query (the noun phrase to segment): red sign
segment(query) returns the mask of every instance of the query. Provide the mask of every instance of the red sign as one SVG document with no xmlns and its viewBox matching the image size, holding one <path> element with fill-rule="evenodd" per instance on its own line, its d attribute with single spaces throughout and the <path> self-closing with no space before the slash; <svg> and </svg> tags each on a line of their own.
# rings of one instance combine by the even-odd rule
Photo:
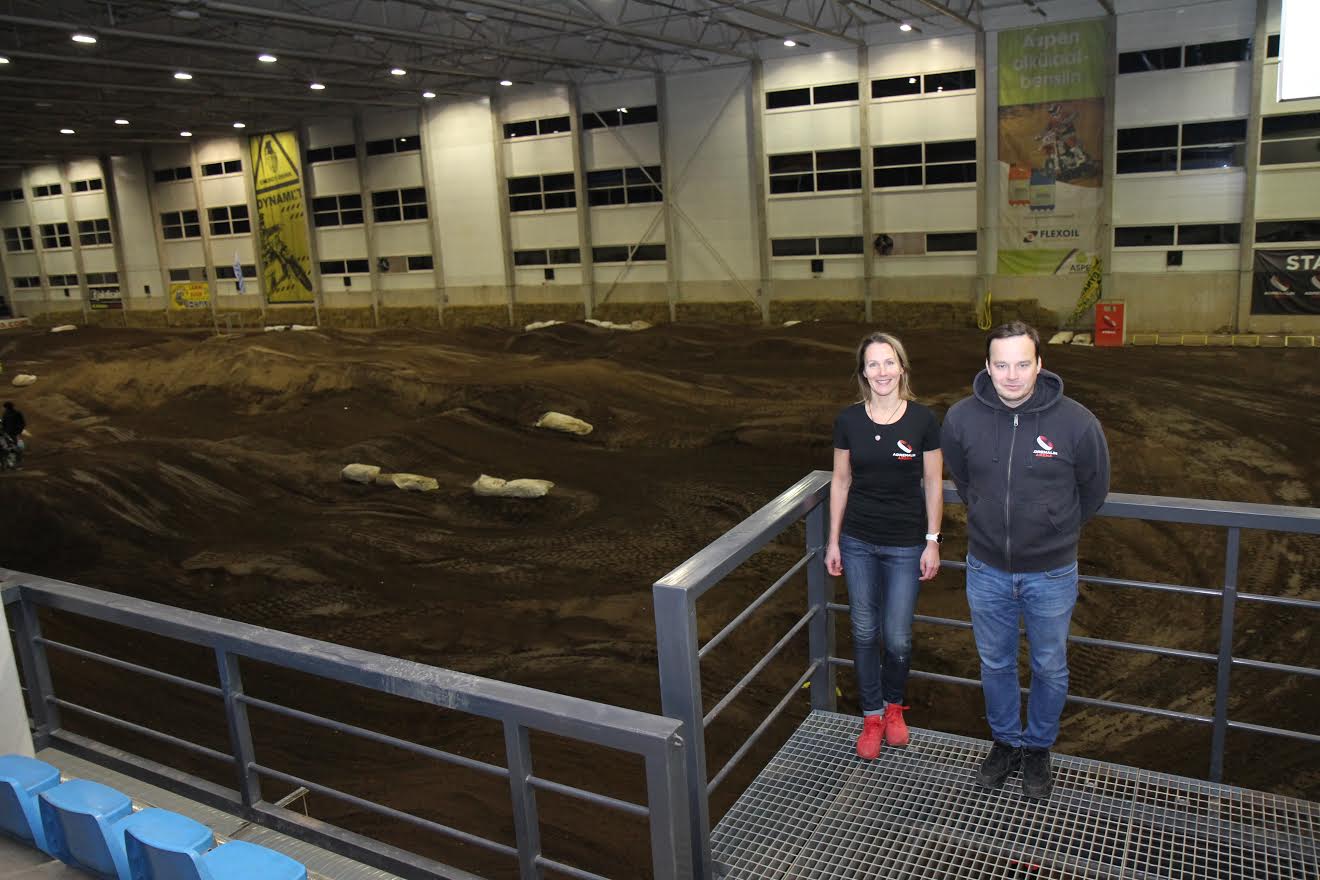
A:
<svg viewBox="0 0 1320 880">
<path fill-rule="evenodd" d="M 1123 302 L 1102 302 L 1096 304 L 1096 315 L 1094 341 L 1095 346 L 1122 346 L 1125 341 L 1125 307 Z"/>
</svg>

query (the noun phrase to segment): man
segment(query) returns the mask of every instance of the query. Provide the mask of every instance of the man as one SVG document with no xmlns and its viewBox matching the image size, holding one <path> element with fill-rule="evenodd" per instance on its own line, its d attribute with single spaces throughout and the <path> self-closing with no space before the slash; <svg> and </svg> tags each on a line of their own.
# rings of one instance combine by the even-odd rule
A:
<svg viewBox="0 0 1320 880">
<path fill-rule="evenodd" d="M 15 408 L 12 402 L 5 401 L 3 405 L 3 414 L 0 418 L 0 429 L 12 440 L 16 442 L 27 425 L 21 412 Z"/>
<path fill-rule="evenodd" d="M 1019 320 L 992 329 L 987 337 L 986 366 L 973 380 L 973 394 L 949 409 L 942 430 L 942 452 L 968 516 L 967 594 L 980 663 L 987 718 L 995 743 L 978 771 L 978 783 L 987 791 L 999 787 L 1013 770 L 1021 766 L 1023 794 L 1032 798 L 1047 798 L 1053 786 L 1049 752 L 1057 737 L 1068 688 L 1067 637 L 1077 594 L 1077 549 L 1081 525 L 1100 509 L 1109 490 L 1109 461 L 1106 441 L 1098 420 L 1086 408 L 1064 395 L 1061 377 L 1042 369 L 1038 331 Z M 1022 727 L 1017 659 L 1020 619 L 1025 620 L 1031 668 L 1026 728 Z"/>
</svg>

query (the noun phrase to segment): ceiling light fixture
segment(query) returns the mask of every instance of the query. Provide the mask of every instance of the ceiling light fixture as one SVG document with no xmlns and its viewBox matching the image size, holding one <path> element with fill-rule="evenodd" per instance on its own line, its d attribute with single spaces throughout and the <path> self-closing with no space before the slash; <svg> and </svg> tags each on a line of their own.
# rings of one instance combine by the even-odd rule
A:
<svg viewBox="0 0 1320 880">
<path fill-rule="evenodd" d="M 186 130 L 184 130 L 179 133 L 181 137 L 193 137 L 193 132 Z"/>
<path fill-rule="evenodd" d="M 436 93 L 430 90 L 422 92 L 422 97 L 426 99 L 433 99 L 436 97 Z"/>
<path fill-rule="evenodd" d="M 71 38 L 73 42 L 89 45 L 96 44 L 98 41 L 97 37 L 89 33 L 83 32 L 72 34 Z"/>
<path fill-rule="evenodd" d="M 269 53 L 263 53 L 258 56 L 258 60 L 263 63 L 276 63 L 278 60 L 277 56 Z"/>
<path fill-rule="evenodd" d="M 900 31 L 905 32 L 910 32 L 913 28 L 911 24 L 907 22 L 902 22 L 899 27 Z"/>
<path fill-rule="evenodd" d="M 173 77 L 177 80 L 185 81 L 193 78 L 191 74 L 184 72 L 180 71 L 174 73 Z"/>
<path fill-rule="evenodd" d="M 499 81 L 499 85 L 505 87 L 509 87 L 513 85 L 512 81 L 507 79 L 503 79 Z"/>
<path fill-rule="evenodd" d="M 242 129 L 246 128 L 245 123 L 241 122 L 233 122 L 233 128 L 238 129 Z"/>
<path fill-rule="evenodd" d="M 314 82 L 309 85 L 309 89 L 318 91 L 325 90 L 326 86 L 323 84 L 318 82 Z"/>
<path fill-rule="evenodd" d="M 797 46 L 797 42 L 791 39 L 785 39 L 783 42 L 783 46 L 791 48 Z"/>
<path fill-rule="evenodd" d="M 403 76 L 407 74 L 407 70 L 403 68 L 399 67 L 394 67 L 389 71 L 391 75 L 396 76 Z"/>
<path fill-rule="evenodd" d="M 114 119 L 114 124 L 119 125 L 128 125 L 130 124 L 128 119 L 120 118 Z"/>
<path fill-rule="evenodd" d="M 193 9 L 179 9 L 173 11 L 171 14 L 175 17 L 186 20 L 197 20 L 201 18 L 201 13 Z"/>
<path fill-rule="evenodd" d="M 71 135 L 75 134 L 75 130 L 70 128 L 60 128 L 60 133 L 64 135 Z"/>
</svg>

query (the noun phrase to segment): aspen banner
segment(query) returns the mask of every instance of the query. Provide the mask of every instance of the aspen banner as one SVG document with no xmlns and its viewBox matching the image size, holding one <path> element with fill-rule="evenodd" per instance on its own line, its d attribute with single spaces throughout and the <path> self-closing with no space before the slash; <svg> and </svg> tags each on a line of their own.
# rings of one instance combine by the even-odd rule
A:
<svg viewBox="0 0 1320 880">
<path fill-rule="evenodd" d="M 1002 32 L 998 36 L 998 171 L 1001 196 L 999 207 L 998 273 L 1010 275 L 1086 275 L 1098 257 L 1103 178 L 1103 136 L 1106 33 L 1103 21 L 1096 20 Z"/>
<path fill-rule="evenodd" d="M 306 210 L 296 134 L 290 131 L 257 135 L 250 138 L 250 155 L 255 187 L 263 269 L 263 289 L 268 303 L 314 302 Z"/>
<path fill-rule="evenodd" d="M 174 282 L 169 285 L 169 306 L 171 310 L 186 310 L 208 308 L 210 301 L 209 282 Z"/>
</svg>

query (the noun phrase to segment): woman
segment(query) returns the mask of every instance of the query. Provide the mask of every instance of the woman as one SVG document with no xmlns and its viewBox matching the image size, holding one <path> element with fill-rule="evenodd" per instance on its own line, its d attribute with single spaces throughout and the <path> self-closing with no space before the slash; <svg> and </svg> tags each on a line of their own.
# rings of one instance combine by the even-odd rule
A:
<svg viewBox="0 0 1320 880">
<path fill-rule="evenodd" d="M 897 747 L 906 746 L 909 739 L 903 704 L 911 657 L 911 629 L 919 585 L 937 574 L 943 500 L 939 423 L 931 410 L 913 400 L 908 357 L 899 339 L 879 331 L 864 338 L 857 349 L 856 376 L 863 400 L 844 409 L 835 420 L 829 539 L 825 560 L 830 575 L 846 574 L 857 678 L 865 724 L 856 746 L 860 758 L 876 759 L 884 742 Z M 877 642 L 883 636 L 883 663 Z"/>
</svg>

